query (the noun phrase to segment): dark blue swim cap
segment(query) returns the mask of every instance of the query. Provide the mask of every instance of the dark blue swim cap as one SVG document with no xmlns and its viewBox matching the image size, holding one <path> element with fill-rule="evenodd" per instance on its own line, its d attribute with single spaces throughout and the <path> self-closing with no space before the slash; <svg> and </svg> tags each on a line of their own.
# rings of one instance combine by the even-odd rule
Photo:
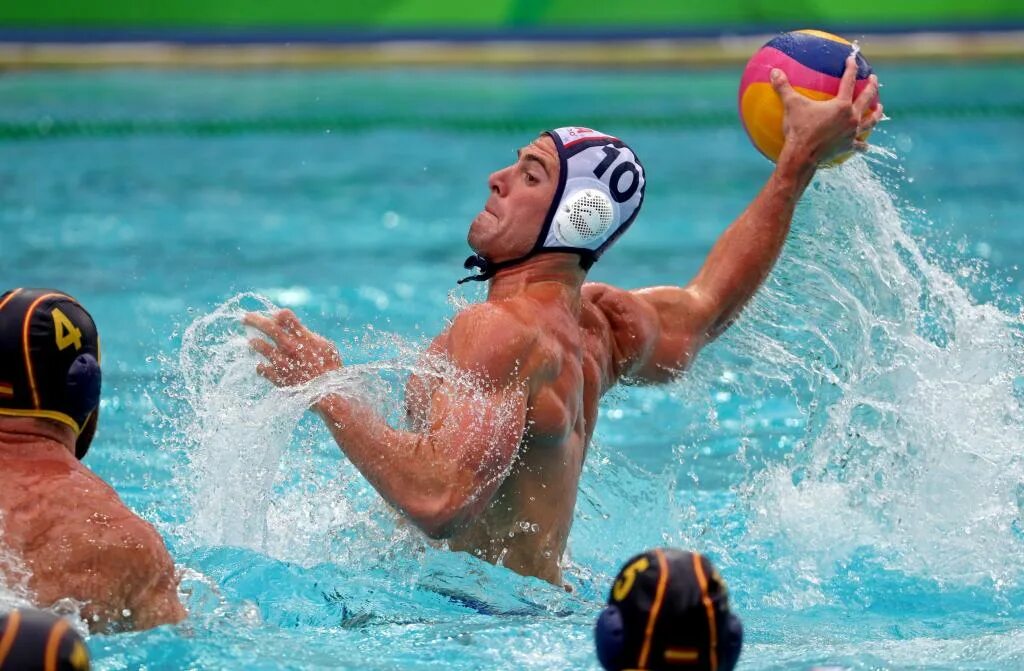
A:
<svg viewBox="0 0 1024 671">
<path fill-rule="evenodd" d="M 726 585 L 710 561 L 700 554 L 671 549 L 655 549 L 633 557 L 620 571 L 609 594 L 608 605 L 598 618 L 595 629 L 597 655 L 605 670 L 644 669 L 656 670 L 685 668 L 700 671 L 732 671 L 738 660 L 742 645 L 743 629 L 739 618 L 730 612 Z"/>
<path fill-rule="evenodd" d="M 43 611 L 23 609 L 0 615 L 0 671 L 90 671 L 90 659 L 87 647 L 81 637 L 70 625 L 68 621 Z"/>
<path fill-rule="evenodd" d="M 76 456 L 80 459 L 85 455 L 95 433 L 101 386 L 99 337 L 92 316 L 74 299 L 59 291 L 43 289 L 15 289 L 0 295 L 0 415 L 43 418 L 59 422 L 73 429 L 76 436 Z"/>
</svg>

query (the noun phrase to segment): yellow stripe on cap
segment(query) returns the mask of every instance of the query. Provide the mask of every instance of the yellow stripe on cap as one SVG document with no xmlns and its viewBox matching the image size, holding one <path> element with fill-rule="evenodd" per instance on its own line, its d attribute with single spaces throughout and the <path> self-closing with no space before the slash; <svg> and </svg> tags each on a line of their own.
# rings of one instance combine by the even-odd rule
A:
<svg viewBox="0 0 1024 671">
<path fill-rule="evenodd" d="M 20 293 L 23 289 L 19 288 L 11 291 L 9 295 L 0 303 L 0 311 L 7 305 L 7 303 Z"/>
<path fill-rule="evenodd" d="M 45 410 L 13 409 L 11 408 L 0 408 L 0 416 L 26 417 L 48 419 L 56 421 L 66 425 L 74 430 L 76 436 L 80 434 L 82 430 L 80 425 L 72 418 L 68 415 L 57 411 Z"/>
<path fill-rule="evenodd" d="M 710 671 L 717 671 L 718 666 L 717 653 L 717 634 L 716 621 L 713 603 L 708 593 L 708 582 L 701 561 L 701 557 L 699 553 L 693 553 L 693 560 L 695 573 L 701 590 L 703 603 L 707 614 L 709 629 L 709 653 Z"/>
<path fill-rule="evenodd" d="M 62 618 L 53 626 L 50 632 L 47 643 L 45 655 L 45 671 L 57 671 L 58 656 L 60 643 L 69 626 L 67 621 Z"/>
<path fill-rule="evenodd" d="M 39 398 L 38 390 L 35 382 L 33 369 L 31 361 L 29 339 L 29 329 L 32 315 L 39 304 L 49 298 L 57 297 L 66 299 L 77 305 L 77 302 L 69 296 L 61 293 L 52 292 L 44 294 L 36 299 L 30 306 L 25 315 L 23 325 L 23 346 L 28 378 L 33 398 L 35 408 L 39 411 L 41 404 Z"/>
<path fill-rule="evenodd" d="M 672 663 L 695 663 L 699 661 L 699 650 L 695 648 L 666 648 L 664 655 L 665 661 Z"/>
<path fill-rule="evenodd" d="M 660 572 L 653 606 L 649 615 L 644 641 L 638 661 L 638 669 L 646 669 L 654 630 L 663 602 L 669 576 L 669 567 L 664 553 L 660 549 L 655 551 L 658 560 Z"/>
<path fill-rule="evenodd" d="M 0 666 L 1 668 L 13 644 L 18 632 L 20 625 L 21 615 L 18 609 L 10 612 L 7 622 L 7 628 L 2 638 L 0 638 Z"/>
<path fill-rule="evenodd" d="M 795 32 L 809 35 L 836 42 L 843 44 L 852 46 L 851 42 L 837 35 L 823 31 L 811 29 L 797 30 Z"/>
<path fill-rule="evenodd" d="M 14 397 L 14 390 L 12 385 L 6 384 L 0 384 L 0 395 Z"/>
</svg>

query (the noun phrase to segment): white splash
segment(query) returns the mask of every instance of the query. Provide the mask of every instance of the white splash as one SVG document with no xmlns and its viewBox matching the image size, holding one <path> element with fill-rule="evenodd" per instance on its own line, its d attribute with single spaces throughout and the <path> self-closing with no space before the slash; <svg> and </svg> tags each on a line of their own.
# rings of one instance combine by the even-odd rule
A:
<svg viewBox="0 0 1024 671">
<path fill-rule="evenodd" d="M 970 584 L 1011 584 L 1024 579 L 1024 546 L 1020 532 L 1020 493 L 1024 477 L 1024 413 L 1013 386 L 1024 373 L 1020 317 L 979 303 L 907 233 L 909 222 L 865 160 L 859 159 L 820 175 L 800 212 L 787 253 L 768 286 L 724 343 L 728 356 L 741 360 L 742 380 L 736 385 L 748 395 L 764 393 L 769 383 L 782 383 L 798 402 L 805 398 L 806 435 L 783 461 L 772 463 L 741 489 L 749 514 L 748 540 L 752 546 L 770 540 L 783 543 L 786 559 L 810 559 L 822 576 L 863 547 L 885 558 L 888 566 L 924 578 Z"/>
<path fill-rule="evenodd" d="M 479 422 L 484 420 L 486 386 L 441 358 L 425 357 L 419 348 L 371 327 L 350 345 L 358 358 L 382 357 L 375 362 L 351 364 L 298 387 L 276 388 L 255 373 L 261 358 L 252 351 L 240 318 L 248 311 L 271 313 L 278 308 L 255 294 L 241 294 L 196 320 L 185 330 L 179 359 L 173 366 L 180 382 L 173 391 L 183 410 L 171 421 L 189 463 L 176 476 L 176 485 L 186 491 L 192 514 L 179 533 L 195 545 L 227 545 L 259 550 L 273 557 L 308 565 L 324 562 L 357 563 L 400 543 L 422 546 L 422 538 L 391 509 L 341 454 L 320 420 L 302 421 L 310 405 L 327 394 L 339 394 L 374 408 L 394 426 L 402 426 L 404 420 L 404 380 L 410 373 L 447 382 L 462 401 L 480 409 Z"/>
</svg>

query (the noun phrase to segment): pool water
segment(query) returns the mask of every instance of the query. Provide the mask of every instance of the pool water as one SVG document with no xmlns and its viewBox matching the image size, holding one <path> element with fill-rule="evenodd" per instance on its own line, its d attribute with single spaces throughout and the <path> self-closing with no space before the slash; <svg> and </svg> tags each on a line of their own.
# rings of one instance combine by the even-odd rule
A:
<svg viewBox="0 0 1024 671">
<path fill-rule="evenodd" d="M 648 198 L 636 225 L 594 269 L 591 278 L 627 287 L 684 282 L 693 276 L 717 236 L 755 194 L 772 167 L 749 144 L 733 114 L 739 70 L 539 73 L 498 71 L 244 72 L 124 71 L 9 73 L 0 78 L 0 286 L 55 286 L 76 295 L 96 317 L 104 343 L 105 382 L 100 435 L 86 462 L 161 531 L 182 573 L 187 622 L 146 632 L 88 637 L 97 669 L 597 669 L 590 632 L 613 575 L 627 557 L 653 545 L 675 545 L 707 552 L 720 567 L 747 632 L 741 668 L 1004 669 L 1024 666 L 1024 331 L 1022 321 L 1024 227 L 1024 73 L 1017 64 L 906 66 L 877 64 L 889 120 L 872 137 L 880 149 L 818 176 L 800 206 L 786 251 L 762 292 L 729 333 L 705 350 L 685 379 L 668 387 L 618 389 L 606 399 L 584 474 L 565 567 L 571 593 L 429 544 L 385 506 L 303 408 L 313 390 L 278 392 L 256 377 L 237 317 L 243 309 L 285 305 L 338 344 L 350 369 L 330 383 L 365 396 L 393 417 L 416 353 L 461 305 L 483 297 L 480 285 L 458 286 L 468 223 L 487 197 L 486 177 L 545 126 L 589 124 L 629 140 L 648 169 Z M 18 603 L 24 590 L 0 585 L 0 603 Z"/>
</svg>

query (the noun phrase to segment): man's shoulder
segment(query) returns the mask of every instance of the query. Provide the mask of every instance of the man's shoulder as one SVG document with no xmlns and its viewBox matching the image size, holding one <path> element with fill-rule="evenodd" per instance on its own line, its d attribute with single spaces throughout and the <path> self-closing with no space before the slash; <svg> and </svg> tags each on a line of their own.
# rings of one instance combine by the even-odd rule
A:
<svg viewBox="0 0 1024 671">
<path fill-rule="evenodd" d="M 650 307 L 633 292 L 603 283 L 588 283 L 583 285 L 581 292 L 583 307 L 582 317 L 584 321 L 596 319 L 597 323 L 609 329 L 614 336 L 620 333 L 632 335 L 636 329 L 644 327 L 653 317 Z"/>
<path fill-rule="evenodd" d="M 449 331 L 449 337 L 463 344 L 474 343 L 484 348 L 497 345 L 510 346 L 535 339 L 541 331 L 539 324 L 529 316 L 527 307 L 510 301 L 480 303 L 466 308 L 454 318 Z"/>
<path fill-rule="evenodd" d="M 109 484 L 85 466 L 76 462 L 70 466 L 55 462 L 37 461 L 25 465 L 31 468 L 31 474 L 20 473 L 18 469 L 9 469 L 0 480 L 8 486 L 3 505 L 21 514 L 11 516 L 10 523 L 19 520 L 34 527 L 44 536 L 58 535 L 71 540 L 79 536 L 97 547 L 110 542 L 136 547 L 145 541 L 159 540 L 159 536 L 153 527 L 130 509 Z M 118 533 L 106 534 L 115 529 Z"/>
<path fill-rule="evenodd" d="M 530 319 L 522 307 L 510 302 L 489 302 L 471 306 L 462 311 L 454 318 L 447 335 L 447 345 L 448 355 L 456 365 L 469 369 L 475 369 L 495 380 L 506 378 L 523 368 L 535 352 L 542 332 L 541 325 Z"/>
<path fill-rule="evenodd" d="M 591 335 L 594 349 L 601 350 L 594 353 L 606 358 L 613 379 L 629 376 L 635 367 L 649 352 L 653 344 L 653 336 L 657 329 L 657 319 L 650 306 L 633 292 L 603 283 L 588 283 L 582 286 L 581 327 Z"/>
</svg>

